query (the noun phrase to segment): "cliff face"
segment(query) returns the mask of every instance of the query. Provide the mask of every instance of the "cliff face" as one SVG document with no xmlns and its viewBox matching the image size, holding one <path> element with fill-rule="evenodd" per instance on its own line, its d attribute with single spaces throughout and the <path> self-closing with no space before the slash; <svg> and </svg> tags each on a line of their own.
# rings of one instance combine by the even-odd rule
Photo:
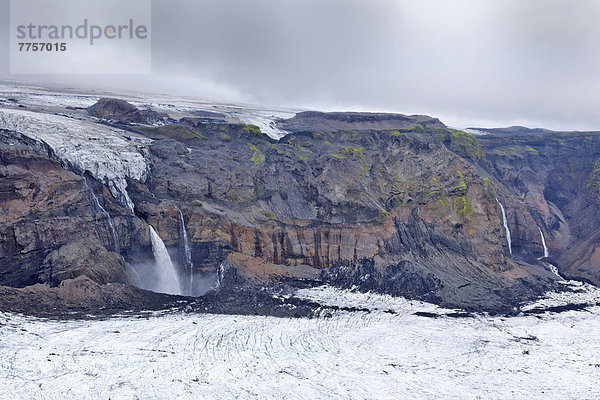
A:
<svg viewBox="0 0 600 400">
<path fill-rule="evenodd" d="M 177 213 L 180 208 L 193 244 L 192 259 L 197 269 L 214 270 L 232 252 L 247 256 L 232 263 L 243 275 L 246 268 L 255 272 L 262 265 L 279 265 L 282 271 L 305 271 L 305 266 L 319 270 L 320 279 L 344 286 L 423 298 L 471 309 L 507 309 L 551 282 L 553 275 L 539 266 L 523 266 L 505 255 L 506 247 L 495 191 L 502 186 L 497 180 L 479 174 L 473 165 L 447 148 L 437 137 L 442 134 L 456 136 L 450 144 L 467 152 L 464 135 L 441 127 L 432 132 L 418 125 L 416 119 L 411 128 L 398 130 L 370 130 L 356 122 L 354 126 L 361 129 L 290 134 L 278 142 L 269 139 L 252 126 L 214 125 L 187 120 L 178 125 L 151 130 L 154 139 L 162 132 L 169 137 L 178 132 L 177 139 L 156 140 L 149 148 L 151 172 L 144 186 L 130 184 L 130 194 L 136 205 L 136 213 L 156 227 L 168 246 L 176 247 L 180 237 Z"/>
<path fill-rule="evenodd" d="M 556 263 L 562 272 L 591 279 L 597 278 L 596 252 L 600 231 L 588 225 L 598 217 L 592 169 L 597 151 L 595 134 L 582 141 L 566 137 L 562 143 L 552 131 L 521 136 L 493 133 L 478 138 L 446 127 L 434 117 L 355 113 L 301 113 L 292 119 L 279 121 L 276 126 L 291 132 L 278 142 L 262 133 L 256 126 L 220 119 L 186 117 L 164 126 L 133 125 L 120 111 L 122 105 L 104 101 L 101 109 L 113 110 L 110 128 L 102 124 L 90 134 L 88 120 L 73 127 L 70 120 L 60 119 L 69 135 L 33 128 L 47 119 L 18 119 L 13 111 L 3 113 L 6 128 L 0 137 L 0 206 L 4 217 L 0 223 L 0 284 L 19 288 L 39 283 L 65 291 L 68 281 L 75 287 L 90 287 L 74 282 L 82 276 L 91 281 L 96 292 L 107 290 L 117 304 L 125 304 L 129 294 L 140 305 L 140 292 L 114 291 L 110 284 L 137 284 L 136 266 L 154 262 L 148 224 L 152 225 L 164 242 L 181 275 L 188 274 L 183 229 L 189 238 L 193 275 L 219 280 L 222 292 L 253 291 L 259 286 L 300 285 L 326 283 L 429 300 L 448 306 L 499 312 L 513 311 L 513 307 L 551 287 L 556 279 L 546 262 Z M 513 255 L 509 252 L 497 199 L 505 206 L 513 238 Z M 539 229 L 544 233 L 552 259 L 537 260 L 543 253 Z M 107 146 L 106 163 L 102 159 L 101 146 Z M 89 156 L 82 138 L 92 143 Z M 190 280 L 189 285 L 201 285 L 202 280 Z M 538 135 L 552 135 L 542 140 Z"/>
<path fill-rule="evenodd" d="M 478 138 L 490 163 L 484 168 L 501 181 L 519 203 L 509 210 L 508 219 L 514 228 L 515 246 L 518 252 L 543 256 L 539 227 L 542 231 L 550 253 L 551 261 L 556 264 L 564 275 L 588 280 L 600 284 L 600 250 L 598 246 L 600 239 L 600 212 L 598 198 L 597 160 L 600 155 L 600 132 L 555 132 L 544 130 L 531 130 L 514 127 L 501 130 L 489 130 L 486 135 Z M 534 226 L 524 219 L 525 215 L 533 217 Z"/>
<path fill-rule="evenodd" d="M 85 178 L 63 169 L 62 165 L 48 156 L 47 149 L 14 133 L 0 132 L 0 208 L 2 216 L 0 220 L 0 284 L 16 287 L 22 287 L 39 283 L 48 283 L 54 287 L 64 280 L 84 275 L 100 283 L 117 282 L 132 283 L 133 272 L 120 256 L 106 249 L 115 250 L 115 244 L 106 216 L 97 206 L 93 199 L 95 195 Z M 122 235 L 120 246 L 131 247 L 132 243 L 126 239 L 128 235 Z M 96 183 L 97 188 L 108 195 L 108 191 Z"/>
</svg>

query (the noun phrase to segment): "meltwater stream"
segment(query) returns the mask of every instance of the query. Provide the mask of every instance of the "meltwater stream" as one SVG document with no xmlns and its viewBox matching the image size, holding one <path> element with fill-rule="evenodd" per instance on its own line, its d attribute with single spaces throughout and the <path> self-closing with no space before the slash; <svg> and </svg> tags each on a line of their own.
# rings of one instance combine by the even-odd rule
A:
<svg viewBox="0 0 600 400">
<path fill-rule="evenodd" d="M 505 210 L 503 206 L 496 197 L 496 200 L 499 205 L 500 206 L 503 220 L 503 225 L 505 229 L 507 242 L 508 244 L 509 252 L 512 256 L 512 252 L 511 237 L 510 230 L 508 226 Z"/>
<path fill-rule="evenodd" d="M 183 216 L 181 210 L 178 210 L 180 226 L 181 234 L 183 241 L 183 247 L 185 259 L 185 267 L 189 273 L 189 295 L 193 295 L 193 266 L 191 258 L 191 249 Z"/>
<path fill-rule="evenodd" d="M 107 218 L 113 239 L 114 247 L 114 252 L 118 254 L 120 253 L 120 248 L 118 235 L 115 228 L 114 223 L 110 215 L 106 210 L 100 203 L 97 197 L 94 192 L 88 184 L 87 179 L 84 179 L 85 185 L 89 192 L 90 192 L 96 208 L 98 210 L 106 216 Z"/>
<path fill-rule="evenodd" d="M 148 288 L 156 292 L 181 295 L 181 291 L 177 272 L 171 260 L 163 241 L 153 228 L 153 227 L 149 225 L 152 248 L 155 259 L 155 264 L 156 279 L 151 288 Z"/>
</svg>

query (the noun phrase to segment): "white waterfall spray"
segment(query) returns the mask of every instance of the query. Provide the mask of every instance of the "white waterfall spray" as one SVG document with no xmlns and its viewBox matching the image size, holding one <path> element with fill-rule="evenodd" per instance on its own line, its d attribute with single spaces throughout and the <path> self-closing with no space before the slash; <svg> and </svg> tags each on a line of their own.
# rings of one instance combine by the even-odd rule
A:
<svg viewBox="0 0 600 400">
<path fill-rule="evenodd" d="M 231 265 L 225 259 L 219 266 L 217 276 L 216 288 L 218 288 L 222 285 L 225 278 L 227 272 L 231 267 Z"/>
<path fill-rule="evenodd" d="M 509 252 L 512 256 L 512 250 L 511 237 L 510 230 L 508 226 L 505 210 L 503 206 L 496 197 L 496 200 L 499 205 L 500 206 L 503 220 L 503 224 L 506 234 L 507 243 L 508 243 Z"/>
<path fill-rule="evenodd" d="M 543 233 L 541 230 L 542 229 L 538 227 L 541 236 L 542 246 L 543 244 L 544 253 L 543 257 L 538 258 L 540 259 L 549 257 L 549 253 L 545 240 Z"/>
<path fill-rule="evenodd" d="M 180 224 L 181 236 L 183 240 L 183 245 L 185 260 L 185 266 L 189 272 L 189 295 L 193 295 L 193 266 L 191 256 L 191 249 L 183 216 L 181 210 L 178 210 Z"/>
<path fill-rule="evenodd" d="M 118 235 L 113 221 L 110 215 L 106 210 L 100 203 L 97 197 L 94 192 L 88 184 L 87 179 L 84 179 L 85 185 L 89 192 L 90 192 L 96 208 L 98 210 L 107 217 L 108 222 L 111 232 L 113 239 L 114 249 L 115 253 L 120 253 L 120 248 Z"/>
<path fill-rule="evenodd" d="M 173 294 L 181 294 L 181 291 L 177 272 L 171 260 L 165 245 L 161 238 L 155 231 L 152 226 L 149 226 L 153 253 L 155 258 L 156 268 L 156 282 L 154 282 L 151 290 L 157 292 Z"/>
<path fill-rule="evenodd" d="M 137 281 L 132 284 L 135 286 L 141 288 L 143 288 L 143 283 L 141 278 L 139 274 L 136 270 L 136 269 L 130 266 L 132 268 L 130 268 L 134 275 L 135 275 L 136 280 Z M 127 264 L 129 265 L 126 260 L 122 257 L 123 261 Z"/>
</svg>

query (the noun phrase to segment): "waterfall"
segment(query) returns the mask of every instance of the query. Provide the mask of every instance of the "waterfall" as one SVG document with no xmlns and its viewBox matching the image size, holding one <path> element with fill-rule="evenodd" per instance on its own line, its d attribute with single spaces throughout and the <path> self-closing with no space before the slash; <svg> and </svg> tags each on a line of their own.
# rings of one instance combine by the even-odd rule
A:
<svg viewBox="0 0 600 400">
<path fill-rule="evenodd" d="M 189 271 L 189 296 L 193 295 L 193 266 L 191 258 L 191 250 L 186 228 L 183 216 L 181 210 L 178 210 L 179 217 L 180 223 L 181 237 L 183 240 L 183 245 L 185 260 L 185 266 Z"/>
<path fill-rule="evenodd" d="M 143 287 L 143 284 L 140 276 L 136 270 L 135 268 L 131 267 L 131 272 L 132 270 L 137 280 L 136 284 L 132 284 L 135 286 L 141 288 Z M 122 258 L 125 263 L 129 265 L 125 259 L 123 258 Z"/>
<path fill-rule="evenodd" d="M 225 260 L 220 264 L 218 269 L 217 276 L 216 288 L 220 288 L 222 285 L 228 271 L 231 267 L 231 266 L 227 260 Z"/>
<path fill-rule="evenodd" d="M 560 274 L 557 267 L 552 264 L 547 264 L 549 265 L 551 270 L 556 276 L 562 280 L 566 280 Z"/>
<path fill-rule="evenodd" d="M 163 241 L 155 231 L 152 226 L 149 225 L 153 253 L 155 258 L 156 268 L 156 282 L 153 283 L 152 291 L 171 294 L 181 294 L 180 286 L 177 272 L 171 260 Z"/>
<path fill-rule="evenodd" d="M 549 257 L 549 253 L 548 249 L 546 245 L 545 239 L 542 230 L 541 232 L 541 228 L 538 227 L 541 236 L 542 246 L 543 244 L 544 253 L 543 257 L 540 257 L 540 259 Z"/>
<path fill-rule="evenodd" d="M 512 250 L 511 237 L 510 230 L 508 226 L 505 210 L 503 206 L 496 197 L 496 200 L 499 205 L 500 206 L 503 220 L 503 224 L 506 234 L 506 239 L 508 244 L 509 252 L 512 256 Z"/>
<path fill-rule="evenodd" d="M 107 218 L 110 229 L 112 234 L 114 247 L 114 253 L 120 253 L 119 239 L 115 227 L 114 223 L 110 215 L 106 210 L 100 203 L 99 200 L 89 185 L 88 186 L 87 178 L 84 178 L 85 185 L 88 190 L 91 194 L 93 200 L 97 210 L 104 214 Z"/>
</svg>

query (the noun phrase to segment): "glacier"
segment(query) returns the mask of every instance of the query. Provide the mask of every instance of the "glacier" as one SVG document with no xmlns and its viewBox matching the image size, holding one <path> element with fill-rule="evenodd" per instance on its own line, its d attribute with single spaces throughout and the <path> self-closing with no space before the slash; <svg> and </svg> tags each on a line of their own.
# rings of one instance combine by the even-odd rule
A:
<svg viewBox="0 0 600 400">
<path fill-rule="evenodd" d="M 145 148 L 151 141 L 142 137 L 136 137 L 129 132 L 83 120 L 55 114 L 41 113 L 24 110 L 2 108 L 0 112 L 0 128 L 19 133 L 29 138 L 45 144 L 54 152 L 55 156 L 69 167 L 76 169 L 81 173 L 88 173 L 108 187 L 112 195 L 131 210 L 133 210 L 133 204 L 127 193 L 127 177 L 139 181 L 144 181 L 148 173 L 148 165 L 142 153 Z"/>
<path fill-rule="evenodd" d="M 79 173 L 88 173 L 108 187 L 114 197 L 124 206 L 133 211 L 134 205 L 127 193 L 127 177 L 143 183 L 148 175 L 148 166 L 144 154 L 152 140 L 130 132 L 108 126 L 80 111 L 99 100 L 99 95 L 47 89 L 40 87 L 0 83 L 0 128 L 16 132 L 48 146 L 59 160 Z M 112 97 L 123 99 L 138 107 L 145 108 L 151 107 L 160 112 L 165 112 L 175 118 L 192 117 L 200 111 L 220 113 L 227 119 L 257 125 L 262 132 L 275 139 L 279 139 L 288 133 L 276 127 L 276 120 L 293 117 L 298 110 L 273 107 L 262 107 L 240 104 L 218 103 L 203 101 L 197 99 L 162 95 L 148 95 L 136 93 L 127 96 L 117 95 Z"/>
<path fill-rule="evenodd" d="M 304 109 L 268 106 L 268 107 L 245 104 L 204 101 L 196 98 L 181 96 L 172 96 L 161 94 L 127 93 L 114 94 L 108 93 L 104 95 L 128 101 L 139 108 L 151 108 L 157 111 L 168 113 L 172 118 L 193 117 L 200 111 L 204 111 L 221 114 L 227 119 L 258 126 L 263 133 L 277 140 L 288 133 L 276 126 L 276 120 L 290 118 Z M 64 108 L 86 108 L 97 102 L 101 97 L 96 94 L 28 86 L 5 83 L 0 83 L 0 106 L 3 102 L 3 98 L 17 100 L 19 104 L 49 113 L 64 112 Z"/>
<path fill-rule="evenodd" d="M 592 305 L 585 310 L 504 317 L 476 314 L 463 318 L 451 317 L 454 311 L 423 302 L 367 293 L 355 293 L 326 287 L 300 290 L 293 295 L 323 304 L 322 316 L 310 319 L 255 316 L 198 314 L 175 311 L 83 320 L 57 321 L 6 313 L 0 314 L 0 391 L 10 399 L 30 398 L 45 399 L 63 398 L 176 399 L 250 399 L 367 399 L 470 399 L 493 398 L 520 399 L 594 399 L 600 396 L 597 380 L 600 373 L 600 306 Z M 582 301 L 598 304 L 600 290 L 587 284 L 569 282 L 573 291 L 550 294 L 528 308 Z M 326 304 L 348 307 L 361 307 L 361 311 L 324 312 Z"/>
</svg>

